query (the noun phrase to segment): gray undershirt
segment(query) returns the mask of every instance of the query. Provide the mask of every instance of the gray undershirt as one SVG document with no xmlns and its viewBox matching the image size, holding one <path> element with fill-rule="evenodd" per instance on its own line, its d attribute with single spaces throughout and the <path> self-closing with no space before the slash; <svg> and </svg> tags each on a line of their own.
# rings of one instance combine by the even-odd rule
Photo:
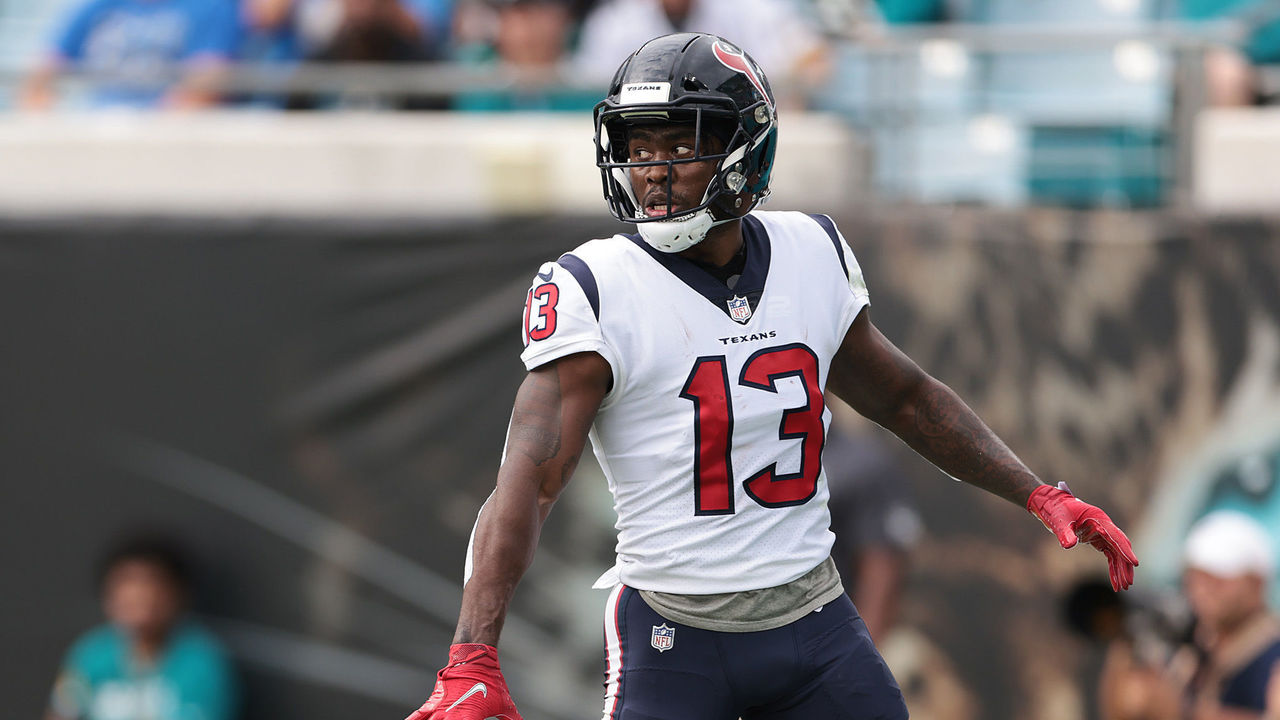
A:
<svg viewBox="0 0 1280 720">
<path fill-rule="evenodd" d="M 779 586 L 740 592 L 698 595 L 675 594 L 639 590 L 641 596 L 652 609 L 665 619 L 702 629 L 727 632 L 754 632 L 772 629 L 786 625 L 838 598 L 844 591 L 834 560 L 829 558 L 801 577 Z"/>
</svg>

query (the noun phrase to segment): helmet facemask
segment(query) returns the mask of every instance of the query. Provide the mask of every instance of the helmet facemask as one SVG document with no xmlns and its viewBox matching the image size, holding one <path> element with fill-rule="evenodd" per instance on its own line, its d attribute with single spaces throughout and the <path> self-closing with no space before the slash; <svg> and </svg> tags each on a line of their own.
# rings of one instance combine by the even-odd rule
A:
<svg viewBox="0 0 1280 720">
<path fill-rule="evenodd" d="M 680 252 L 701 241 L 712 227 L 739 219 L 767 195 L 767 188 L 744 199 L 742 192 L 760 183 L 758 178 L 748 178 L 748 156 L 755 145 L 738 120 L 732 103 L 723 103 L 723 110 L 704 98 L 695 107 L 683 108 L 674 105 L 628 106 L 612 109 L 596 108 L 597 164 L 601 171 L 605 195 L 612 213 L 619 220 L 636 223 L 643 238 L 660 251 L 671 253 Z M 697 206 L 674 211 L 669 204 L 665 215 L 649 216 L 636 194 L 632 180 L 632 170 L 666 164 L 666 198 L 673 198 L 676 166 L 704 162 L 716 162 L 715 170 Z M 694 151 L 690 157 L 632 162 L 628 156 L 628 130 L 645 125 L 676 125 L 691 125 L 694 136 Z M 710 135 L 722 141 L 721 152 L 708 152 L 707 139 Z"/>
<path fill-rule="evenodd" d="M 736 46 L 721 37 L 701 33 L 675 33 L 648 40 L 618 68 L 605 99 L 595 107 L 594 116 L 597 165 L 601 173 L 604 194 L 612 214 L 621 221 L 635 223 L 646 243 L 666 253 L 680 252 L 703 240 L 713 226 L 739 220 L 768 196 L 777 132 L 775 109 L 768 82 L 758 65 Z M 695 147 L 691 157 L 630 161 L 627 130 L 642 124 L 685 125 L 693 127 Z M 636 194 L 647 188 L 650 196 L 658 191 L 649 181 L 639 182 L 639 174 L 656 165 L 666 165 L 668 206 L 666 214 L 649 216 Z M 712 172 L 705 188 L 691 188 L 683 182 L 681 204 L 693 203 L 693 193 L 703 192 L 699 204 L 672 212 L 676 165 L 687 165 L 681 171 L 689 173 L 688 163 L 715 163 L 709 167 L 696 169 L 698 180 L 706 169 Z M 709 132 L 723 127 L 716 135 L 723 143 L 722 151 L 713 153 L 704 146 Z"/>
</svg>

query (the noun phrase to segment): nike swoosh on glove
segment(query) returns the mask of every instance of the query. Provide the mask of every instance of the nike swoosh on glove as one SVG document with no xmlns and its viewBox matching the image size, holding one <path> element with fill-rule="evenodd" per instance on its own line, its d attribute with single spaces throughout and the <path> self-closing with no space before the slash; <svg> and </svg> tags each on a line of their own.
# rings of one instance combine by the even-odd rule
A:
<svg viewBox="0 0 1280 720">
<path fill-rule="evenodd" d="M 437 673 L 437 682 L 433 691 L 425 703 L 405 720 L 522 720 L 513 703 L 499 666 L 496 647 L 480 644 L 456 644 L 451 646 L 449 663 Z"/>
<path fill-rule="evenodd" d="M 1134 579 L 1134 569 L 1139 563 L 1128 538 L 1101 509 L 1077 499 L 1070 491 L 1065 482 L 1060 482 L 1057 488 L 1044 484 L 1033 491 L 1027 503 L 1027 509 L 1055 534 L 1062 547 L 1067 550 L 1082 541 L 1101 551 L 1108 560 L 1111 585 L 1116 592 L 1130 587 Z"/>
</svg>

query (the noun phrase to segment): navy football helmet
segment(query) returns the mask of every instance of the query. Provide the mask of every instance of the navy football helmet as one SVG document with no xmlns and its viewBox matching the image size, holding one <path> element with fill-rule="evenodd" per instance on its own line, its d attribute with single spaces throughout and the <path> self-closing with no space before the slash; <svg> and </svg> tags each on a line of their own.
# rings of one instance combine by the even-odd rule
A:
<svg viewBox="0 0 1280 720">
<path fill-rule="evenodd" d="M 613 215 L 620 220 L 636 223 L 645 242 L 666 253 L 680 252 L 702 241 L 713 226 L 739 219 L 768 196 L 777 138 L 776 110 L 771 90 L 763 71 L 747 54 L 722 37 L 698 33 L 678 33 L 652 39 L 625 60 L 616 73 L 606 98 L 594 108 L 597 165 L 601 172 L 604 194 Z M 717 161 L 716 172 L 698 206 L 652 217 L 646 215 L 633 189 L 629 169 L 662 164 L 668 165 L 668 197 L 674 164 Z M 627 130 L 634 125 L 693 124 L 697 139 L 692 157 L 631 163 L 627 149 Z M 702 139 L 710 133 L 725 141 L 723 152 L 707 153 Z M 745 209 L 742 194 L 749 193 Z"/>
</svg>

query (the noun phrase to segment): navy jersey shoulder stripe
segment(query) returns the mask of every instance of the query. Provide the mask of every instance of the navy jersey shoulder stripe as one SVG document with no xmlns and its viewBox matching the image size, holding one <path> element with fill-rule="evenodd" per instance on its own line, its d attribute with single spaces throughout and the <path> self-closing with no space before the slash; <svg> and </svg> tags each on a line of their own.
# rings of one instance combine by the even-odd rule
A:
<svg viewBox="0 0 1280 720">
<path fill-rule="evenodd" d="M 849 278 L 849 272 L 846 260 L 842 249 L 839 235 L 833 222 L 829 216 L 821 214 L 810 214 L 809 217 L 815 221 L 827 233 L 833 244 L 846 278 Z"/>
<path fill-rule="evenodd" d="M 595 278 L 588 265 L 580 258 L 570 253 L 566 253 L 559 258 L 557 263 L 571 274 L 584 292 L 598 321 L 600 317 L 600 308 L 598 287 Z"/>
</svg>

